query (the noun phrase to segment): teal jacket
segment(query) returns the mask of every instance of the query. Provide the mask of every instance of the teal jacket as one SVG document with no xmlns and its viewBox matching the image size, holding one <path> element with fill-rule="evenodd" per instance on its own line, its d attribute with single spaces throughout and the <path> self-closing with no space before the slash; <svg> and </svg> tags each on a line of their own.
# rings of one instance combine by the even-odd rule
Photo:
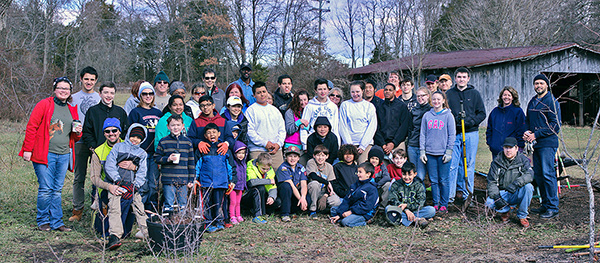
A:
<svg viewBox="0 0 600 263">
<path fill-rule="evenodd" d="M 172 115 L 170 112 L 166 112 L 159 120 L 158 123 L 155 128 L 154 149 L 156 151 L 158 145 L 161 139 L 170 134 L 170 132 L 167 127 L 167 119 Z M 185 127 L 182 131 L 183 135 L 187 136 L 187 131 L 193 121 L 193 119 L 185 114 L 186 113 L 182 113 L 182 117 L 184 121 L 184 127 Z"/>
</svg>

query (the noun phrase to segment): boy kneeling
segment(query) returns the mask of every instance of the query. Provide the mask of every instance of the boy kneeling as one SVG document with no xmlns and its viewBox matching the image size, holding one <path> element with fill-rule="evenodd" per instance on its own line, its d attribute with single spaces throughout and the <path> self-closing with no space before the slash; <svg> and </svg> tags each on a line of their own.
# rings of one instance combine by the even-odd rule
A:
<svg viewBox="0 0 600 263">
<path fill-rule="evenodd" d="M 414 164 L 407 161 L 402 167 L 402 180 L 395 181 L 390 187 L 389 196 L 389 204 L 386 208 L 386 219 L 393 225 L 402 225 L 409 226 L 414 223 L 422 228 L 426 227 L 428 223 L 427 219 L 432 218 L 435 214 L 435 208 L 431 206 L 424 206 L 426 199 L 426 193 L 422 182 L 416 176 L 416 168 Z"/>
<path fill-rule="evenodd" d="M 371 177 L 374 173 L 374 168 L 371 163 L 365 162 L 358 166 L 357 171 L 358 181 L 351 185 L 348 195 L 343 198 L 339 206 L 335 206 L 331 208 L 331 222 L 335 223 L 339 221 L 342 226 L 351 227 L 367 225 L 365 223 L 374 216 L 379 199 L 376 185 L 371 179 Z"/>
</svg>

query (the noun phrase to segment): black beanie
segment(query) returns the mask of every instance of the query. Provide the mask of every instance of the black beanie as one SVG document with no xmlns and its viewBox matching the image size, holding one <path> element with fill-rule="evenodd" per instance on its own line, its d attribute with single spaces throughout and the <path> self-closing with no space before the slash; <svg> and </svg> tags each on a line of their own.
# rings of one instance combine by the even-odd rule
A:
<svg viewBox="0 0 600 263">
<path fill-rule="evenodd" d="M 378 157 L 379 159 L 380 164 L 383 162 L 384 158 L 384 152 L 381 146 L 375 145 L 374 144 L 368 154 L 368 158 L 370 159 L 372 157 Z"/>
<path fill-rule="evenodd" d="M 548 78 L 543 74 L 539 74 L 534 77 L 533 82 L 535 83 L 536 80 L 541 80 L 545 81 L 548 86 L 549 87 L 550 87 L 550 83 Z"/>
<path fill-rule="evenodd" d="M 132 129 L 131 129 L 129 137 L 135 137 L 133 136 L 140 138 L 142 140 L 144 140 L 145 136 L 145 133 L 143 128 L 141 127 L 136 127 Z"/>
</svg>

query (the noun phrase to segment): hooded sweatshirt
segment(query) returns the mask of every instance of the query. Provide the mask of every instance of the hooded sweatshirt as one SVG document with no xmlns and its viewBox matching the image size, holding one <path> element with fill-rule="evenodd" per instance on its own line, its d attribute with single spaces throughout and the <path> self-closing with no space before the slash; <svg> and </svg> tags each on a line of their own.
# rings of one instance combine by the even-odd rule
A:
<svg viewBox="0 0 600 263">
<path fill-rule="evenodd" d="M 375 168 L 375 172 L 372 177 L 377 185 L 378 188 L 380 188 L 386 183 L 391 181 L 390 175 L 388 171 L 386 166 L 383 163 L 384 153 L 383 149 L 379 146 L 375 145 L 370 150 L 368 155 L 369 159 L 372 157 L 378 157 L 379 159 L 379 163 Z"/>
<path fill-rule="evenodd" d="M 407 145 L 411 147 L 420 147 L 419 139 L 420 135 L 420 131 L 422 120 L 423 115 L 431 109 L 431 105 L 428 103 L 423 104 L 419 104 L 414 107 L 411 112 L 412 118 L 412 126 L 409 130 L 409 134 L 407 140 Z"/>
<path fill-rule="evenodd" d="M 361 149 L 365 150 L 368 146 L 373 144 L 373 139 L 378 126 L 376 110 L 373 104 L 365 100 L 358 102 L 351 99 L 343 102 L 340 107 L 339 124 L 339 133 L 343 144 L 349 144 L 356 145 Z"/>
<path fill-rule="evenodd" d="M 486 118 L 486 112 L 482 97 L 478 91 L 472 85 L 468 84 L 464 90 L 460 91 L 456 85 L 446 92 L 447 101 L 455 119 L 455 124 L 457 133 L 462 133 L 461 128 L 460 111 L 461 113 L 461 102 L 462 102 L 466 117 L 465 118 L 465 132 L 471 132 L 478 131 L 479 124 Z"/>
<path fill-rule="evenodd" d="M 392 101 L 386 99 L 377 109 L 378 126 L 374 138 L 375 144 L 382 146 L 390 142 L 397 146 L 406 139 L 410 126 L 411 114 L 405 103 L 398 98 L 396 98 Z"/>
<path fill-rule="evenodd" d="M 373 218 L 378 201 L 379 203 L 378 191 L 374 182 L 370 178 L 362 181 L 358 180 L 353 184 L 351 185 L 347 195 L 342 200 L 337 210 L 340 215 L 347 211 L 351 211 L 354 215 L 363 216 L 367 220 Z M 332 214 L 333 217 L 339 214 Z"/>
<path fill-rule="evenodd" d="M 106 175 L 105 179 L 107 182 L 114 183 L 120 181 L 132 182 L 138 189 L 142 187 L 146 180 L 147 165 L 146 164 L 147 154 L 140 146 L 147 138 L 147 129 L 142 125 L 138 123 L 135 123 L 130 126 L 125 137 L 125 141 L 115 144 L 106 159 L 105 170 Z M 144 130 L 145 137 L 139 145 L 133 145 L 130 140 L 130 133 L 132 129 L 140 126 Z M 119 162 L 129 160 L 138 167 L 137 171 L 126 170 L 118 166 Z"/>
<path fill-rule="evenodd" d="M 245 190 L 246 188 L 246 182 L 247 178 L 246 173 L 247 165 L 246 161 L 247 155 L 248 154 L 247 147 L 244 143 L 240 141 L 236 141 L 233 148 L 234 152 L 234 160 L 236 165 L 237 177 L 237 181 L 234 190 Z M 237 152 L 241 150 L 246 150 L 246 156 L 241 160 L 239 160 L 236 156 Z"/>
<path fill-rule="evenodd" d="M 456 132 L 455 128 L 454 117 L 448 108 L 436 113 L 433 107 L 430 111 L 424 114 L 421 125 L 420 138 L 420 150 L 426 152 L 426 154 L 438 156 L 443 155 L 447 150 L 452 151 L 456 137 Z"/>
<path fill-rule="evenodd" d="M 314 124 L 318 116 L 322 116 L 327 117 L 330 123 L 332 128 L 331 132 L 332 132 L 337 136 L 339 145 L 340 141 L 339 133 L 338 129 L 339 125 L 339 120 L 338 109 L 337 105 L 327 98 L 326 102 L 322 103 L 317 100 L 317 96 L 316 98 L 311 99 L 304 109 L 302 115 L 302 119 L 308 120 L 309 124 L 309 128 L 308 131 L 303 129 L 300 132 L 301 140 L 303 144 L 303 148 L 306 147 L 307 138 L 314 132 Z"/>
<path fill-rule="evenodd" d="M 317 127 L 319 125 L 325 125 L 329 127 L 329 131 L 325 137 L 321 137 L 316 131 L 308 137 L 307 142 L 307 153 L 311 158 L 314 154 L 314 148 L 318 145 L 322 145 L 329 150 L 329 154 L 327 162 L 331 164 L 337 159 L 339 147 L 338 140 L 337 136 L 331 131 L 332 127 L 327 117 L 318 117 L 314 123 L 314 127 Z"/>
<path fill-rule="evenodd" d="M 355 183 L 358 179 L 357 174 L 356 176 L 358 166 L 354 163 L 349 165 L 343 162 L 339 162 L 333 166 L 334 170 L 335 178 L 332 182 L 331 180 L 333 191 L 340 197 L 346 196 L 349 190 L 351 185 Z"/>
</svg>

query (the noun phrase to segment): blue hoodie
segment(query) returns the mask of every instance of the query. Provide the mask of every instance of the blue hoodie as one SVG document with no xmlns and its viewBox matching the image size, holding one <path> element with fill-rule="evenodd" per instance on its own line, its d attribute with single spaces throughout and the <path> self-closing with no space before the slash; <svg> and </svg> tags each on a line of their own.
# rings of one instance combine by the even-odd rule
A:
<svg viewBox="0 0 600 263">
<path fill-rule="evenodd" d="M 141 188 L 144 184 L 146 180 L 147 165 L 146 164 L 147 154 L 140 146 L 147 138 L 147 129 L 142 125 L 138 123 L 134 123 L 129 128 L 124 142 L 121 142 L 114 145 L 111 151 L 106 158 L 106 162 L 104 167 L 106 176 L 105 181 L 112 183 L 120 181 L 132 182 L 137 188 Z M 136 127 L 140 127 L 144 129 L 145 137 L 139 145 L 133 145 L 129 139 L 131 130 Z M 119 167 L 118 163 L 125 160 L 130 160 L 138 167 L 138 171 L 127 170 Z"/>
</svg>

